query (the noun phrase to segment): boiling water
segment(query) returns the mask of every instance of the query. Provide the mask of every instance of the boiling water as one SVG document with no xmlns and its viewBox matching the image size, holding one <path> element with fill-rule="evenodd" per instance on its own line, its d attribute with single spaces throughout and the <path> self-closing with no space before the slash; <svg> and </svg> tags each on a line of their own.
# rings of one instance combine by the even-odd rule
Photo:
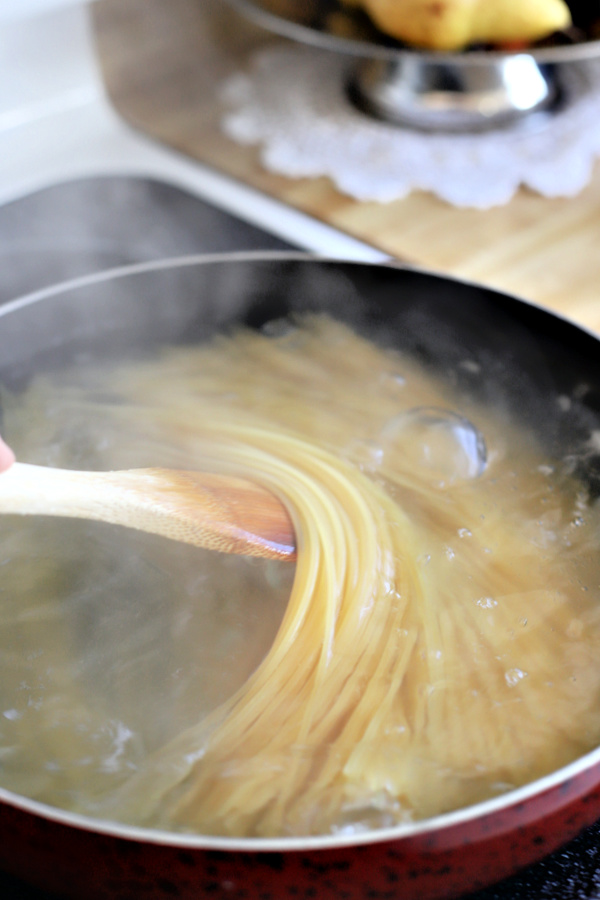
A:
<svg viewBox="0 0 600 900">
<path fill-rule="evenodd" d="M 250 428 L 269 435 L 248 462 L 257 478 L 271 455 L 298 437 L 326 461 L 330 478 L 344 479 L 382 515 L 372 533 L 380 542 L 378 573 L 357 600 L 356 586 L 372 559 L 364 548 L 373 535 L 353 512 L 342 510 L 347 536 L 320 549 L 321 565 L 338 573 L 327 580 L 331 598 L 316 615 L 325 588 L 315 591 L 286 648 L 278 655 L 297 573 L 292 565 L 223 556 L 132 531 L 94 523 L 8 517 L 0 521 L 0 783 L 4 787 L 56 806 L 148 825 L 225 834 L 285 834 L 355 831 L 423 817 L 503 792 L 562 765 L 593 746 L 600 735 L 600 632 L 597 510 L 564 461 L 549 458 L 524 430 L 452 393 L 408 360 L 374 347 L 330 320 L 322 319 L 266 336 L 247 332 L 203 348 L 170 350 L 151 362 L 64 374 L 38 381 L 24 396 L 4 396 L 6 435 L 23 461 L 83 469 L 112 469 L 150 466 L 231 468 L 248 473 L 229 445 L 216 452 L 220 422 L 231 435 Z M 314 541 L 299 518 L 300 554 L 315 554 Z M 276 484 L 285 497 L 285 478 Z"/>
</svg>

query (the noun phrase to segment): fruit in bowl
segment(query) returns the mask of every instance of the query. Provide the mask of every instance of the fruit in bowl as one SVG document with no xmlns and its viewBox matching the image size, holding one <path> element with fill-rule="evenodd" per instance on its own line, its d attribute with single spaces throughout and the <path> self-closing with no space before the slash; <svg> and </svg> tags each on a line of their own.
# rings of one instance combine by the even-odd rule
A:
<svg viewBox="0 0 600 900">
<path fill-rule="evenodd" d="M 485 0 L 368 0 L 342 0 L 348 5 L 361 7 L 381 31 L 394 38 L 418 47 L 448 51 L 460 50 L 474 43 L 481 43 L 497 45 L 529 44 L 570 26 L 572 22 L 570 10 L 564 0 L 499 0 L 493 4 Z"/>
</svg>

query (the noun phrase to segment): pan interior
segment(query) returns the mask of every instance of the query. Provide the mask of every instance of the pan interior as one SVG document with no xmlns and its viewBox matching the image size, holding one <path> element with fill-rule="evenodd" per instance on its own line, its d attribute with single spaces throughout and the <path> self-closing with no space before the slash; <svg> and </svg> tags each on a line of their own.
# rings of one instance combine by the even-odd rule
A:
<svg viewBox="0 0 600 900">
<path fill-rule="evenodd" d="M 403 419 L 392 436 L 438 432 L 441 420 L 467 451 L 460 480 L 494 479 L 498 449 L 513 432 L 524 456 L 534 444 L 536 465 L 560 470 L 559 486 L 576 477 L 582 490 L 570 492 L 568 502 L 554 503 L 535 535 L 546 537 L 548 556 L 555 535 L 585 535 L 587 552 L 593 545 L 596 485 L 597 369 L 594 339 L 536 309 L 483 289 L 409 270 L 283 258 L 235 260 L 182 261 L 91 280 L 6 312 L 0 320 L 4 430 L 22 460 L 82 468 L 158 465 L 190 467 L 195 444 L 164 439 L 164 428 L 177 404 L 181 373 L 201 347 L 203 380 L 216 341 L 231 354 L 220 378 L 235 368 L 237 351 L 248 353 L 256 346 L 236 344 L 239 327 L 260 341 L 291 345 L 292 358 L 304 336 L 296 322 L 334 322 L 324 331 L 330 352 L 316 359 L 298 390 L 315 421 L 322 405 L 321 435 L 328 451 L 336 447 L 326 421 L 336 418 L 325 384 L 311 381 L 316 365 L 327 367 L 340 349 L 352 390 L 345 415 L 349 416 L 369 390 L 375 400 L 396 390 L 401 397 L 415 367 L 444 386 L 434 399 L 424 393 L 398 403 Z M 141 773 L 147 760 L 241 691 L 275 642 L 296 574 L 284 564 L 263 564 L 225 557 L 205 559 L 196 551 L 133 533 L 70 522 L 3 521 L 3 618 L 2 786 L 52 805 L 106 817 L 106 797 Z M 360 806 L 332 827 L 362 830 L 403 822 L 404 808 L 395 820 L 387 805 Z M 387 360 L 408 360 L 405 371 L 365 370 L 362 385 L 350 363 L 366 339 Z M 377 465 L 378 445 L 362 434 L 341 449 L 365 473 Z M 532 606 L 501 626 L 509 631 L 543 626 L 539 591 L 555 591 L 557 585 L 540 584 Z M 505 664 L 506 687 L 515 703 L 529 675 L 525 667 Z M 590 714 L 582 740 L 553 762 L 556 768 L 593 746 L 595 725 Z M 587 619 L 573 612 L 564 623 L 573 653 Z M 494 615 L 496 597 L 482 593 L 472 598 L 485 623 Z M 470 537 L 464 532 L 445 545 L 445 567 Z M 233 402 L 229 385 L 219 398 L 209 397 L 206 408 L 215 411 Z M 584 590 L 591 583 L 585 564 L 569 574 Z M 143 386 L 119 383 L 124 372 L 144 373 Z M 591 676 L 587 701 L 592 709 L 597 689 Z M 291 398 L 281 377 L 276 400 Z M 572 661 L 565 677 L 585 677 Z M 436 481 L 455 478 L 442 470 L 437 461 Z M 498 780 L 497 794 L 516 785 Z M 156 378 L 156 360 L 169 363 Z M 560 514 L 566 518 L 560 529 L 552 517 Z M 305 764 L 303 747 L 293 764 Z M 247 404 L 234 408 L 237 422 Z M 388 438 L 390 416 L 381 424 Z M 476 790 L 466 802 L 481 800 Z M 542 483 L 551 473 L 537 471 Z M 427 816 L 446 809 L 426 809 Z"/>
</svg>

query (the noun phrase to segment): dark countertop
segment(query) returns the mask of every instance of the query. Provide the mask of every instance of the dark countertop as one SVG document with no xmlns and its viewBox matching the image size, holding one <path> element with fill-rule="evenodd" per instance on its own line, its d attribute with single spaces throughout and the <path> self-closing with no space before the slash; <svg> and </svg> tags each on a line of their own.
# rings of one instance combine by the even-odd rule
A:
<svg viewBox="0 0 600 900">
<path fill-rule="evenodd" d="M 0 207 L 0 303 L 69 279 L 128 264 L 201 253 L 217 253 L 238 250 L 280 250 L 291 249 L 289 244 L 216 208 L 172 185 L 140 178 L 107 176 L 77 180 L 51 186 Z"/>
</svg>

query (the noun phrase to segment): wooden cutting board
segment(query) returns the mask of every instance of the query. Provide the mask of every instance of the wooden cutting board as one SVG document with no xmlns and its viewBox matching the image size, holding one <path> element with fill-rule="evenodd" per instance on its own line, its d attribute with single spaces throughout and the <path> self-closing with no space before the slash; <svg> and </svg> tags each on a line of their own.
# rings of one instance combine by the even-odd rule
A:
<svg viewBox="0 0 600 900">
<path fill-rule="evenodd" d="M 554 309 L 592 329 L 600 331 L 600 164 L 596 166 L 589 186 L 575 198 L 549 200 L 523 189 L 507 205 L 489 210 L 456 209 L 429 194 L 418 191 L 403 200 L 385 204 L 356 201 L 339 193 L 328 179 L 289 179 L 269 173 L 261 166 L 258 149 L 239 146 L 221 133 L 219 88 L 226 76 L 245 67 L 252 50 L 276 38 L 247 23 L 219 0 L 103 0 L 92 5 L 95 39 L 109 97 L 117 110 L 134 127 L 180 151 L 400 259 L 489 284 L 536 301 Z"/>
</svg>

